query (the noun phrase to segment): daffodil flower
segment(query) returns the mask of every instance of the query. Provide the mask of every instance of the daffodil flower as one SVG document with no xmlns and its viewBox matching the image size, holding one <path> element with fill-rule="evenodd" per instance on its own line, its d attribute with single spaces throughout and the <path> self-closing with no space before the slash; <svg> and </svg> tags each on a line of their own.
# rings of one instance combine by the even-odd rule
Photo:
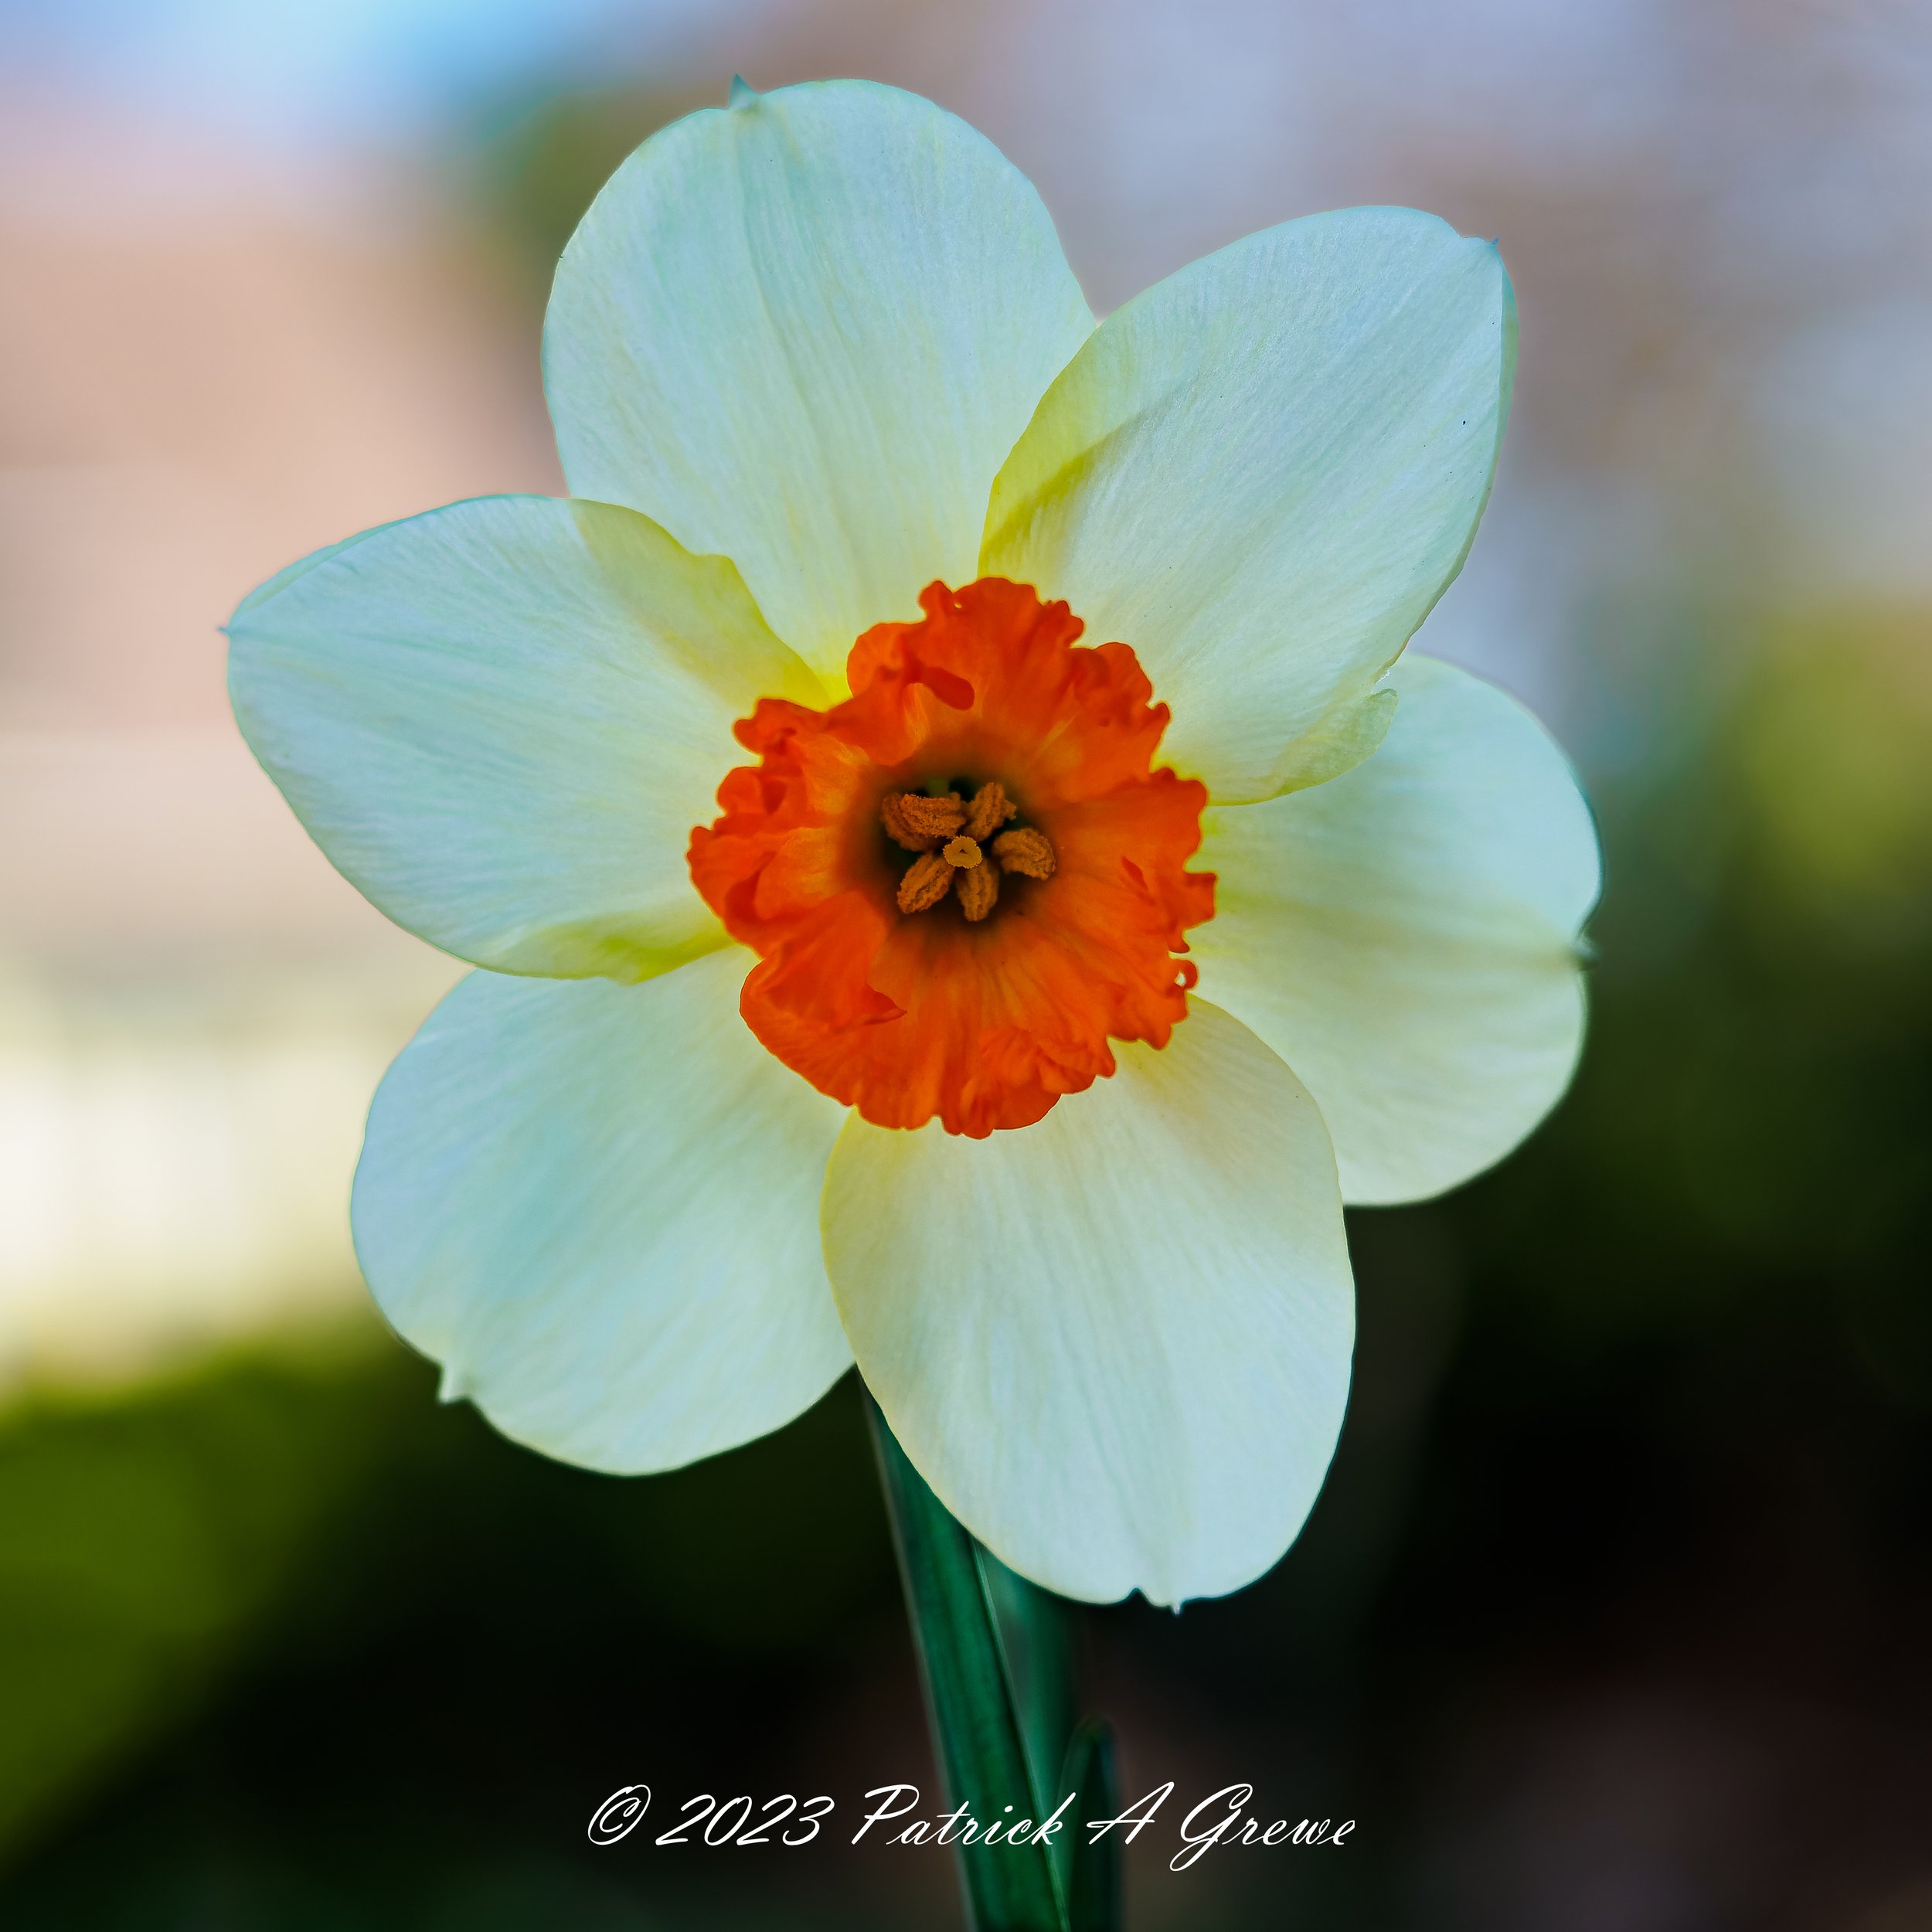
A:
<svg viewBox="0 0 1932 1932">
<path fill-rule="evenodd" d="M 564 252 L 546 322 L 543 369 L 570 496 L 464 502 L 318 551 L 255 591 L 232 621 L 231 692 L 247 740 L 334 864 L 392 919 L 475 965 L 396 1061 L 376 1098 L 352 1202 L 358 1253 L 388 1318 L 510 1437 L 607 1471 L 665 1470 L 777 1429 L 856 1363 L 912 1461 L 954 1515 L 1015 1569 L 1073 1597 L 1175 1602 L 1245 1584 L 1291 1543 L 1324 1479 L 1348 1396 L 1354 1322 L 1342 1203 L 1408 1201 L 1454 1185 L 1516 1145 L 1566 1085 L 1584 1022 L 1576 942 L 1599 879 L 1591 824 L 1561 753 L 1510 698 L 1403 647 L 1462 563 L 1488 491 L 1511 386 L 1514 305 L 1497 250 L 1413 210 L 1353 209 L 1256 233 L 1155 285 L 1096 326 L 1034 189 L 982 137 L 932 104 L 879 85 L 836 81 L 753 94 L 665 128 L 618 170 Z"/>
</svg>

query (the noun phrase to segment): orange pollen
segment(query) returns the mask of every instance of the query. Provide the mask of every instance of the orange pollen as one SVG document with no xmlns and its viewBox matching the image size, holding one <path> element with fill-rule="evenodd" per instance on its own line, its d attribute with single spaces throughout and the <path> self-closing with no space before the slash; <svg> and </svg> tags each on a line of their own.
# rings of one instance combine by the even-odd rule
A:
<svg viewBox="0 0 1932 1932">
<path fill-rule="evenodd" d="M 850 697 L 824 711 L 767 699 L 735 730 L 758 762 L 730 770 L 717 792 L 720 817 L 692 832 L 689 859 L 694 883 L 730 932 L 760 956 L 740 995 L 743 1016 L 764 1045 L 818 1087 L 881 1126 L 914 1128 L 937 1117 L 947 1131 L 978 1136 L 1037 1121 L 1060 1098 L 1115 1071 L 1112 1040 L 1165 1045 L 1195 980 L 1184 933 L 1213 915 L 1214 877 L 1184 869 L 1198 848 L 1205 787 L 1152 762 L 1168 717 L 1127 644 L 1077 645 L 1083 627 L 1064 603 L 1043 603 L 1030 587 L 984 578 L 955 592 L 935 583 L 920 594 L 921 621 L 879 624 L 859 638 L 847 660 Z"/>
</svg>

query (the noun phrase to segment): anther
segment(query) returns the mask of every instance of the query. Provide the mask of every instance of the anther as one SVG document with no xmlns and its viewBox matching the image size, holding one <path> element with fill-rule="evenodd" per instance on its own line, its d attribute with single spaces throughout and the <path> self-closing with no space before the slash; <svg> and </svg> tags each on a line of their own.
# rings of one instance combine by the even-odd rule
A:
<svg viewBox="0 0 1932 1932">
<path fill-rule="evenodd" d="M 954 868 L 937 852 L 927 852 L 917 858 L 900 880 L 896 896 L 899 910 L 907 914 L 920 913 L 937 904 L 950 890 L 954 874 Z"/>
<path fill-rule="evenodd" d="M 978 787 L 968 808 L 963 829 L 971 838 L 984 844 L 999 828 L 1017 815 L 1018 808 L 1009 798 L 999 781 L 992 780 Z"/>
<path fill-rule="evenodd" d="M 1051 842 L 1043 832 L 1033 828 L 1019 828 L 1002 833 L 992 841 L 992 852 L 1003 870 L 1043 880 L 1052 876 L 1056 867 L 1056 857 Z"/>
<path fill-rule="evenodd" d="M 886 794 L 880 801 L 880 818 L 889 835 L 906 850 L 928 853 L 957 832 L 965 821 L 968 809 L 956 793 L 936 798 L 922 793 L 902 792 Z"/>
<path fill-rule="evenodd" d="M 981 865 L 955 873 L 957 893 L 964 917 L 971 923 L 985 919 L 993 910 L 999 893 L 1000 875 L 995 866 Z"/>
</svg>

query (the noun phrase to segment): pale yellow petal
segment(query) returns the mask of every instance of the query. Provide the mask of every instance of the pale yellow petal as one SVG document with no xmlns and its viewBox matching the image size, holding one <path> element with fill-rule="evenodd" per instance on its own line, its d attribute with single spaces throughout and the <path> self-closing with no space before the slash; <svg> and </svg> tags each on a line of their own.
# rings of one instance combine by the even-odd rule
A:
<svg viewBox="0 0 1932 1932">
<path fill-rule="evenodd" d="M 1353 1334 L 1352 1283 L 1332 1157 L 1318 1110 L 1287 1067 L 1243 1025 L 1198 999 L 1165 1049 L 1121 1046 L 1117 1074 L 1060 1102 L 1036 1125 L 976 1141 L 927 1128 L 893 1132 L 851 1118 L 828 1169 L 823 1215 L 827 1267 L 860 1369 L 913 1463 L 953 1512 L 1010 1566 L 1064 1595 L 1106 1601 L 1138 1588 L 1160 1604 L 1233 1590 L 1268 1569 L 1298 1534 L 1323 1480 L 1345 1407 Z"/>
<path fill-rule="evenodd" d="M 1585 1020 L 1578 937 L 1599 886 L 1597 841 L 1569 765 L 1541 726 L 1512 699 L 1465 672 L 1411 652 L 1390 675 L 1400 702 L 1381 747 L 1341 777 L 1267 803 L 1209 810 L 1199 866 L 1217 872 L 1216 917 L 1189 934 L 1202 988 L 1288 1058 L 1316 1098 L 1335 1144 L 1344 1196 L 1352 1202 L 1391 1202 L 1439 1193 L 1500 1159 L 1540 1121 L 1569 1083 Z"/>
</svg>

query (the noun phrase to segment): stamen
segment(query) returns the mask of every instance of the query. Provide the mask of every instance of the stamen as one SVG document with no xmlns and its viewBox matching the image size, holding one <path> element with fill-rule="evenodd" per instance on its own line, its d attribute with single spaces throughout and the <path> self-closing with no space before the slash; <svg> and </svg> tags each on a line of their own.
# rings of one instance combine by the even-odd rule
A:
<svg viewBox="0 0 1932 1932">
<path fill-rule="evenodd" d="M 978 865 L 970 869 L 961 870 L 956 875 L 957 893 L 966 920 L 975 923 L 985 918 L 993 910 L 999 893 L 1000 875 L 995 866 Z"/>
<path fill-rule="evenodd" d="M 1050 841 L 1039 831 L 1032 828 L 1019 828 L 1002 833 L 992 841 L 992 851 L 1003 870 L 1043 880 L 1052 876 L 1056 867 L 1056 856 Z"/>
<path fill-rule="evenodd" d="M 1036 828 L 1022 828 L 991 835 L 1019 811 L 997 780 L 981 785 L 968 804 L 954 792 L 939 798 L 912 791 L 888 794 L 880 800 L 880 819 L 895 842 L 920 855 L 901 877 L 895 899 L 900 911 L 910 915 L 929 910 L 943 900 L 957 882 L 962 909 L 968 920 L 976 923 L 989 916 L 998 900 L 1002 872 L 1016 872 L 1039 880 L 1051 877 L 1057 859 L 1049 839 Z M 996 865 L 986 863 L 988 838 Z"/>
<path fill-rule="evenodd" d="M 927 852 L 916 859 L 900 880 L 896 896 L 899 910 L 908 914 L 922 912 L 939 903 L 947 895 L 955 875 L 953 868 L 941 854 Z"/>
<path fill-rule="evenodd" d="M 1002 825 L 1016 815 L 1018 808 L 1009 798 L 999 781 L 992 780 L 981 786 L 974 795 L 967 811 L 964 829 L 968 836 L 983 845 Z"/>
<path fill-rule="evenodd" d="M 921 793 L 902 792 L 886 794 L 881 801 L 880 817 L 889 835 L 906 850 L 927 853 L 958 832 L 966 819 L 968 809 L 955 792 L 937 798 Z"/>
</svg>

